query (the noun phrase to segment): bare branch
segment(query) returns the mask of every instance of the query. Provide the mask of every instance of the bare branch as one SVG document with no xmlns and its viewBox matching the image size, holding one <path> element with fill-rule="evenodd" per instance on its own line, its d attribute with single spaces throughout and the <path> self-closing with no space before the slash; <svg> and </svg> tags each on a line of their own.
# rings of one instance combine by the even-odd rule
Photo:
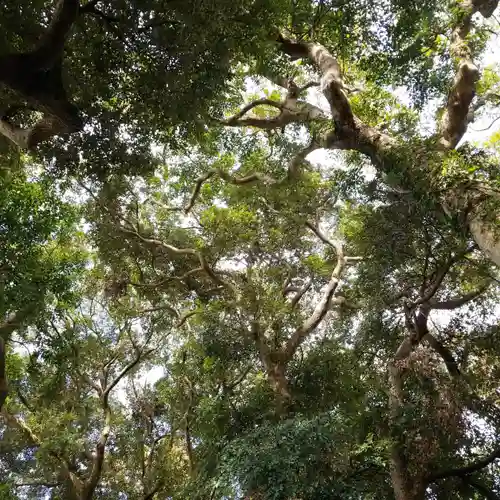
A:
<svg viewBox="0 0 500 500">
<path fill-rule="evenodd" d="M 304 87 L 300 88 L 291 80 L 286 80 L 287 96 L 283 102 L 279 102 L 267 99 L 261 99 L 254 101 L 246 106 L 238 113 L 227 120 L 219 121 L 223 124 L 229 126 L 251 126 L 267 130 L 278 128 L 282 128 L 291 123 L 307 123 L 315 120 L 327 118 L 324 112 L 319 108 L 305 101 L 297 101 L 301 91 L 313 84 L 309 84 Z M 248 111 L 260 105 L 266 105 L 274 107 L 280 110 L 279 116 L 267 118 L 260 118 L 254 117 L 242 118 Z"/>
<path fill-rule="evenodd" d="M 247 376 L 250 371 L 252 370 L 253 366 L 254 365 L 250 364 L 243 371 L 232 383 L 225 387 L 226 392 L 227 391 L 233 391 L 238 385 L 242 383 Z"/>
<path fill-rule="evenodd" d="M 136 237 L 145 243 L 163 248 L 169 252 L 178 255 L 197 255 L 197 251 L 193 249 L 189 248 L 178 248 L 163 242 L 163 241 L 155 239 L 143 237 L 136 229 L 133 225 L 134 230 L 127 229 L 123 226 L 119 226 L 119 230 L 124 233 L 129 234 Z"/>
<path fill-rule="evenodd" d="M 494 118 L 490 125 L 484 128 L 480 129 L 474 129 L 470 128 L 475 132 L 481 132 L 489 130 L 499 119 L 500 121 L 500 116 L 499 116 L 495 118 Z"/>
<path fill-rule="evenodd" d="M 139 350 L 133 360 L 126 365 L 113 380 L 113 381 L 109 383 L 102 393 L 101 397 L 107 404 L 107 400 L 112 389 L 119 383 L 121 379 L 137 365 L 141 359 L 142 355 L 144 354 L 142 350 Z"/>
<path fill-rule="evenodd" d="M 178 322 L 176 325 L 177 329 L 178 328 L 182 327 L 187 320 L 200 312 L 199 310 L 192 310 L 194 311 L 189 311 L 185 313 L 180 317 Z"/>
<path fill-rule="evenodd" d="M 197 179 L 191 195 L 190 200 L 184 209 L 185 213 L 189 213 L 193 207 L 200 192 L 201 188 L 205 182 L 209 179 L 215 174 L 217 173 L 217 169 L 211 169 L 206 173 L 202 175 Z"/>
<path fill-rule="evenodd" d="M 428 303 L 431 298 L 436 294 L 442 282 L 453 265 L 456 263 L 466 255 L 475 249 L 477 245 L 473 245 L 449 258 L 438 270 L 435 277 L 433 282 L 424 294 L 422 294 L 420 298 L 413 303 L 412 306 Z"/>
<path fill-rule="evenodd" d="M 59 482 L 58 482 L 36 481 L 31 481 L 33 482 L 18 483 L 11 485 L 15 488 L 30 487 L 39 487 L 50 488 L 54 488 L 61 485 L 63 483 Z"/>
</svg>

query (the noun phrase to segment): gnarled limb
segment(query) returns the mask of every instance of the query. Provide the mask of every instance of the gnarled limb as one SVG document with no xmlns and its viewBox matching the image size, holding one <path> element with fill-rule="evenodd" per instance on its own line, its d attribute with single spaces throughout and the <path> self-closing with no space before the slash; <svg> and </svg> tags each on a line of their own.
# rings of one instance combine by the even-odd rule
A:
<svg viewBox="0 0 500 500">
<path fill-rule="evenodd" d="M 220 122 L 227 126 L 251 126 L 266 130 L 270 130 L 278 128 L 282 128 L 291 123 L 308 123 L 320 119 L 327 119 L 327 117 L 321 109 L 305 101 L 298 101 L 300 93 L 309 88 L 312 84 L 299 87 L 292 80 L 286 80 L 287 94 L 283 102 L 266 99 L 259 99 L 248 104 L 232 117 Z M 244 118 L 247 112 L 260 105 L 265 105 L 280 109 L 279 115 L 275 117 L 267 118 L 250 117 Z"/>
<path fill-rule="evenodd" d="M 325 47 L 315 43 L 289 40 L 280 35 L 276 39 L 282 51 L 293 59 L 306 58 L 317 67 L 322 75 L 322 90 L 329 103 L 335 127 L 325 136 L 324 147 L 342 150 L 355 150 L 369 157 L 377 170 L 383 175 L 388 174 L 394 166 L 390 154 L 399 144 L 394 137 L 364 123 L 353 114 L 336 60 Z M 445 150 L 455 147 L 464 134 L 468 120 L 469 108 L 474 95 L 477 70 L 473 63 L 466 38 L 471 28 L 471 17 L 476 12 L 482 12 L 489 15 L 493 6 L 499 1 L 485 0 L 463 0 L 464 13 L 454 31 L 452 52 L 459 61 L 459 69 L 448 100 L 448 106 L 442 120 L 438 140 L 438 149 Z M 494 230 L 495 223 L 489 224 L 479 209 L 485 206 L 484 199 L 474 200 L 475 211 L 468 218 L 467 225 L 479 247 L 493 262 L 500 266 L 500 239 Z M 439 201 L 447 214 L 452 215 L 465 210 L 471 202 L 471 195 L 462 193 L 457 187 L 446 192 Z M 490 199 L 495 196 L 491 194 L 486 198 Z M 394 186 L 394 180 L 389 181 Z"/>
<path fill-rule="evenodd" d="M 122 232 L 133 236 L 147 244 L 165 249 L 168 252 L 175 255 L 190 255 L 196 257 L 200 263 L 200 267 L 192 270 L 193 272 L 197 272 L 202 269 L 210 279 L 219 286 L 229 289 L 236 294 L 236 293 L 232 284 L 226 282 L 219 277 L 208 263 L 202 252 L 189 248 L 178 248 L 156 239 L 152 238 L 147 238 L 141 235 L 138 229 L 131 221 L 124 219 L 125 221 L 132 229 L 128 229 L 123 226 L 118 226 L 118 229 Z M 191 275 L 190 271 L 183 276 Z M 180 278 L 171 278 L 175 280 Z"/>
<path fill-rule="evenodd" d="M 498 0 L 458 0 L 456 6 L 462 10 L 460 21 L 452 33 L 450 51 L 453 58 L 457 60 L 457 71 L 454 82 L 449 94 L 446 108 L 441 121 L 439 143 L 442 148 L 447 149 L 455 148 L 467 130 L 469 109 L 475 94 L 476 84 L 479 79 L 479 70 L 473 59 L 473 55 L 467 39 L 472 27 L 472 17 L 478 11 L 485 17 L 490 17 L 498 4 Z"/>
<path fill-rule="evenodd" d="M 79 14 L 79 0 L 58 0 L 50 25 L 40 42 L 32 51 L 18 54 L 10 54 L 0 57 L 0 82 L 9 87 L 28 102 L 30 106 L 43 113 L 43 118 L 33 127 L 25 129 L 16 126 L 4 118 L 0 119 L 0 133 L 6 137 L 21 148 L 31 149 L 41 142 L 56 135 L 76 132 L 82 129 L 83 123 L 76 108 L 68 100 L 62 83 L 61 72 L 61 64 L 65 42 L 74 23 Z"/>
<path fill-rule="evenodd" d="M 65 44 L 70 31 L 79 14 L 80 4 L 79 0 L 58 0 L 51 22 L 46 32 L 35 49 L 28 55 L 30 63 L 34 64 L 34 68 L 38 70 L 48 70 L 54 66 L 60 58 L 64 49 Z"/>
<path fill-rule="evenodd" d="M 328 50 L 320 44 L 307 42 L 297 42 L 287 39 L 280 35 L 277 40 L 281 47 L 282 51 L 288 54 L 294 59 L 307 58 L 317 66 L 322 76 L 321 85 L 323 92 L 329 103 L 332 116 L 335 122 L 351 129 L 355 128 L 354 116 L 346 94 L 346 88 L 343 82 L 340 67 L 336 58 L 332 56 Z"/>
</svg>

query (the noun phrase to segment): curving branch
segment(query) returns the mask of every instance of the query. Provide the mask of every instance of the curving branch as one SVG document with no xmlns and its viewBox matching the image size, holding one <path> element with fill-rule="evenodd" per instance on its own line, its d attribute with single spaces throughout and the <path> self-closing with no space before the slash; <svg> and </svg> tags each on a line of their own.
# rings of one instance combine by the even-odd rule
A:
<svg viewBox="0 0 500 500">
<path fill-rule="evenodd" d="M 284 105 L 283 103 L 269 99 L 263 98 L 264 99 L 259 99 L 252 102 L 243 107 L 240 111 L 231 117 L 222 122 L 226 125 L 239 125 L 239 120 L 242 119 L 245 114 L 254 108 L 258 106 L 265 105 L 277 108 L 277 109 L 282 110 Z"/>
<path fill-rule="evenodd" d="M 325 237 L 320 229 L 307 221 L 306 226 L 314 232 L 321 239 L 329 244 L 335 249 L 337 257 L 337 263 L 331 275 L 330 280 L 323 292 L 321 298 L 310 316 L 296 329 L 287 342 L 284 348 L 283 355 L 283 359 L 285 363 L 291 359 L 298 348 L 304 340 L 311 332 L 315 330 L 324 318 L 329 310 L 332 298 L 337 290 L 346 261 L 341 243 L 332 241 Z"/>
<path fill-rule="evenodd" d="M 294 309 L 305 294 L 311 287 L 313 282 L 310 278 L 303 287 L 297 290 L 296 294 L 294 296 L 291 300 L 291 308 Z"/>
<path fill-rule="evenodd" d="M 266 130 L 270 130 L 279 128 L 283 128 L 292 123 L 308 123 L 312 121 L 323 119 L 324 120 L 328 118 L 321 109 L 303 100 L 298 100 L 300 94 L 308 88 L 315 85 L 314 81 L 302 87 L 298 87 L 292 80 L 279 79 L 281 85 L 287 87 L 287 94 L 284 101 L 276 101 L 268 99 L 258 99 L 248 104 L 233 116 L 225 120 L 219 120 L 223 125 L 239 127 L 246 126 L 251 126 Z M 280 111 L 278 116 L 267 118 L 250 117 L 244 118 L 247 112 L 260 105 L 265 105 L 273 107 Z"/>
<path fill-rule="evenodd" d="M 455 297 L 442 302 L 432 301 L 429 302 L 431 309 L 446 310 L 451 310 L 456 309 L 474 300 L 482 294 L 489 287 L 487 285 L 475 291 L 468 293 L 461 297 Z"/>
<path fill-rule="evenodd" d="M 180 278 L 176 277 L 171 279 L 179 280 L 192 274 L 197 272 L 202 271 L 215 283 L 219 286 L 229 289 L 235 294 L 235 290 L 232 284 L 221 279 L 214 271 L 207 261 L 206 258 L 201 251 L 189 248 L 179 248 L 168 244 L 160 240 L 152 238 L 147 238 L 141 235 L 137 227 L 132 222 L 127 219 L 122 219 L 133 229 L 128 229 L 121 225 L 117 227 L 123 233 L 131 235 L 150 245 L 159 247 L 164 249 L 168 252 L 175 255 L 191 255 L 197 258 L 200 263 L 200 267 L 187 272 Z"/>
<path fill-rule="evenodd" d="M 483 469 L 498 459 L 500 459 L 500 447 L 498 447 L 488 455 L 470 464 L 463 467 L 454 468 L 448 469 L 431 474 L 428 478 L 428 482 L 430 483 L 450 477 L 463 477 L 479 471 Z"/>
<path fill-rule="evenodd" d="M 436 353 L 440 355 L 450 375 L 455 378 L 461 375 L 459 367 L 453 355 L 450 350 L 446 347 L 428 331 L 423 338 Z"/>
<path fill-rule="evenodd" d="M 472 16 L 479 11 L 484 17 L 490 17 L 498 4 L 498 0 L 458 0 L 456 3 L 461 12 L 458 23 L 452 32 L 450 50 L 451 55 L 457 62 L 457 70 L 453 84 L 449 94 L 447 104 L 440 124 L 439 145 L 446 150 L 455 148 L 465 133 L 469 122 L 468 118 L 470 106 L 475 95 L 476 85 L 480 75 L 479 69 L 473 60 L 472 50 L 468 40 L 472 27 Z"/>
<path fill-rule="evenodd" d="M 232 175 L 218 168 L 214 168 L 203 174 L 197 179 L 189 201 L 184 208 L 184 213 L 189 213 L 195 204 L 203 184 L 208 180 L 215 175 L 217 175 L 226 182 L 236 185 L 243 185 L 258 182 L 262 182 L 266 184 L 272 184 L 277 182 L 274 178 L 258 172 L 253 173 L 240 177 Z"/>
<path fill-rule="evenodd" d="M 190 311 L 185 312 L 182 316 L 180 316 L 176 326 L 178 328 L 182 327 L 186 322 L 188 319 L 194 316 L 200 312 L 198 309 Z"/>
<path fill-rule="evenodd" d="M 338 124 L 352 129 L 356 128 L 354 115 L 351 108 L 346 92 L 346 87 L 343 81 L 340 66 L 336 58 L 323 46 L 317 43 L 305 42 L 296 42 L 279 35 L 277 41 L 280 45 L 282 51 L 287 54 L 293 59 L 307 58 L 317 66 L 322 76 L 321 85 L 322 90 L 329 104 L 333 119 Z"/>
<path fill-rule="evenodd" d="M 422 288 L 420 298 L 415 301 L 412 305 L 412 307 L 423 304 L 428 304 L 429 302 L 437 292 L 443 281 L 453 265 L 460 261 L 464 257 L 475 249 L 476 245 L 475 244 L 468 247 L 464 250 L 455 254 L 448 259 L 437 271 L 433 281 L 424 292 Z"/>
</svg>

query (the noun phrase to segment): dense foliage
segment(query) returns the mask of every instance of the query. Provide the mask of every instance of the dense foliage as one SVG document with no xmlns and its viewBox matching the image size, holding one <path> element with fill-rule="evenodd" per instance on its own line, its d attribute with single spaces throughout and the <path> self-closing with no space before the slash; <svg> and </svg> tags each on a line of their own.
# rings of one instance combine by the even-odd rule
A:
<svg viewBox="0 0 500 500">
<path fill-rule="evenodd" d="M 379 499 L 411 500 L 500 498 L 500 174 L 500 73 L 494 52 L 500 27 L 494 0 L 407 1 L 401 0 L 260 0 L 256 1 L 72 0 L 5 0 L 0 6 L 0 432 L 0 499 L 244 499 L 248 500 Z"/>
</svg>

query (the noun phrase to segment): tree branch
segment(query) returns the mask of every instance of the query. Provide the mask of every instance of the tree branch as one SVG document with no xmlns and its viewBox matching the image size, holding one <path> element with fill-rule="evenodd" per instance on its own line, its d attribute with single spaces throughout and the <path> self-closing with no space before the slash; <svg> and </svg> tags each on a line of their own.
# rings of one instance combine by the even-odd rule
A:
<svg viewBox="0 0 500 500">
<path fill-rule="evenodd" d="M 42 444 L 41 440 L 24 421 L 9 413 L 4 408 L 1 413 L 8 425 L 18 428 L 23 433 L 27 436 L 31 443 L 38 447 Z M 49 454 L 59 462 L 65 475 L 70 481 L 74 489 L 78 492 L 82 491 L 83 483 L 72 471 L 67 460 L 56 452 L 49 449 Z"/>
<path fill-rule="evenodd" d="M 321 86 L 323 93 L 330 105 L 330 108 L 334 121 L 344 127 L 350 128 L 351 130 L 356 128 L 354 116 L 348 99 L 346 94 L 339 64 L 336 58 L 332 56 L 326 48 L 319 44 L 306 42 L 296 42 L 279 35 L 276 41 L 280 44 L 282 51 L 288 54 L 293 59 L 307 58 L 317 66 L 322 76 Z"/>
<path fill-rule="evenodd" d="M 421 297 L 412 304 L 413 307 L 422 304 L 427 304 L 432 297 L 436 294 L 442 282 L 453 265 L 466 255 L 475 249 L 477 245 L 473 245 L 449 258 L 438 270 L 435 277 L 433 282 L 427 290 L 426 292 L 421 295 Z"/>
<path fill-rule="evenodd" d="M 294 309 L 305 294 L 311 287 L 313 282 L 310 278 L 303 287 L 299 289 L 291 301 L 291 308 Z"/>
<path fill-rule="evenodd" d="M 280 102 L 265 98 L 259 99 L 252 102 L 243 107 L 240 111 L 231 117 L 222 122 L 226 125 L 237 125 L 240 119 L 249 111 L 256 107 L 261 105 L 265 105 L 270 106 L 282 110 L 284 104 Z"/>
<path fill-rule="evenodd" d="M 103 409 L 105 417 L 104 427 L 103 428 L 98 443 L 97 442 L 95 453 L 91 471 L 89 478 L 85 482 L 82 498 L 86 500 L 92 500 L 96 488 L 101 477 L 104 462 L 106 445 L 110 434 L 111 418 L 111 411 L 108 402 L 107 397 L 103 398 Z"/>
<path fill-rule="evenodd" d="M 435 482 L 442 479 L 455 476 L 458 477 L 463 477 L 478 471 L 486 467 L 495 461 L 495 460 L 500 458 L 500 447 L 491 452 L 490 454 L 464 467 L 454 468 L 436 472 L 436 473 L 430 475 L 428 479 L 429 483 Z"/>
<path fill-rule="evenodd" d="M 323 293 L 321 298 L 310 317 L 305 320 L 302 325 L 298 327 L 286 343 L 283 354 L 284 361 L 285 363 L 292 358 L 297 349 L 304 340 L 321 322 L 329 310 L 331 300 L 337 289 L 346 261 L 341 244 L 337 242 L 333 242 L 324 236 L 319 228 L 308 222 L 306 224 L 315 234 L 334 248 L 337 255 L 337 262 L 331 276 L 330 280 Z"/>
<path fill-rule="evenodd" d="M 218 168 L 214 168 L 203 174 L 197 179 L 188 203 L 184 208 L 184 213 L 189 213 L 195 204 L 203 184 L 208 180 L 215 175 L 217 175 L 226 182 L 236 185 L 243 185 L 255 182 L 263 182 L 267 184 L 271 184 L 277 182 L 276 180 L 269 176 L 258 172 L 249 174 L 245 176 L 241 177 L 234 176 Z"/>
<path fill-rule="evenodd" d="M 139 363 L 143 354 L 143 350 L 139 350 L 136 355 L 119 373 L 106 387 L 102 393 L 101 396 L 107 407 L 107 403 L 109 394 L 114 387 L 118 384 L 123 377 Z"/>
<path fill-rule="evenodd" d="M 489 286 L 484 286 L 477 290 L 464 295 L 465 296 L 452 298 L 445 301 L 438 302 L 436 301 L 430 301 L 429 304 L 432 309 L 445 310 L 449 310 L 456 309 L 473 300 L 480 296 Z"/>
<path fill-rule="evenodd" d="M 47 70 L 53 67 L 60 58 L 64 49 L 65 43 L 71 28 L 78 16 L 80 7 L 79 0 L 58 0 L 52 19 L 47 31 L 34 51 L 29 55 L 30 59 L 30 63 L 34 65 L 32 69 L 41 70 Z"/>
<path fill-rule="evenodd" d="M 481 494 L 483 495 L 486 500 L 499 500 L 500 497 L 484 485 L 478 481 L 470 477 L 466 476 L 461 478 L 464 482 L 472 487 Z"/>
<path fill-rule="evenodd" d="M 26 319 L 33 311 L 36 307 L 34 305 L 30 305 L 14 313 L 11 313 L 8 317 L 0 326 L 0 411 L 8 395 L 8 386 L 6 374 L 6 345 L 14 331 L 19 328 Z"/>
<path fill-rule="evenodd" d="M 457 363 L 454 357 L 450 351 L 435 337 L 429 332 L 422 338 L 433 348 L 435 352 L 439 354 L 443 360 L 450 375 L 455 378 L 461 375 L 461 373 Z"/>
<path fill-rule="evenodd" d="M 452 32 L 450 50 L 451 56 L 458 61 L 456 75 L 448 97 L 447 105 L 440 124 L 439 145 L 445 149 L 455 148 L 467 130 L 469 109 L 475 95 L 476 85 L 480 75 L 479 70 L 473 60 L 472 50 L 467 39 L 472 29 L 472 17 L 477 12 L 482 13 L 484 17 L 490 17 L 498 4 L 498 0 L 457 0 L 456 5 L 462 10 L 459 22 Z"/>
<path fill-rule="evenodd" d="M 277 128 L 282 128 L 291 123 L 307 123 L 315 120 L 327 118 L 324 112 L 319 108 L 305 101 L 297 101 L 301 92 L 313 84 L 312 83 L 300 88 L 291 80 L 285 80 L 282 84 L 286 83 L 287 95 L 284 101 L 280 102 L 267 99 L 259 99 L 248 104 L 238 113 L 226 120 L 221 120 L 220 123 L 229 126 L 251 126 L 263 129 L 269 130 Z M 243 118 L 246 113 L 259 105 L 268 105 L 280 110 L 279 116 L 268 118 L 259 118 L 255 117 Z"/>
</svg>

